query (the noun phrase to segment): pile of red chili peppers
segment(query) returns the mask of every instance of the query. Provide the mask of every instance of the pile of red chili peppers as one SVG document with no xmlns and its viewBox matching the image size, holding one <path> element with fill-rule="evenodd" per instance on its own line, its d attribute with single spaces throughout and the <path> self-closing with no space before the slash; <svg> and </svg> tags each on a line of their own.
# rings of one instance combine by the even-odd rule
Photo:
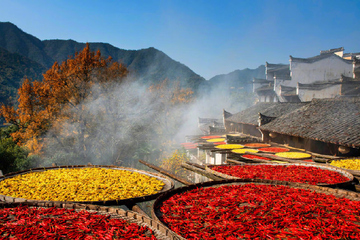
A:
<svg viewBox="0 0 360 240">
<path fill-rule="evenodd" d="M 103 215 L 85 211 L 76 211 L 71 209 L 53 208 L 34 208 L 26 206 L 20 206 L 18 207 L 0 209 L 0 239 L 89 239 L 131 239 L 135 238 L 152 240 L 156 238 L 149 228 L 125 221 L 125 220 L 114 218 L 110 218 L 110 215 Z"/>
<path fill-rule="evenodd" d="M 290 150 L 286 148 L 272 147 L 269 147 L 265 148 L 260 148 L 257 150 L 264 152 L 270 152 L 274 153 L 281 152 L 285 152 L 290 151 Z"/>
<path fill-rule="evenodd" d="M 272 159 L 260 156 L 248 154 L 242 155 L 243 158 L 251 159 L 255 159 L 256 161 L 256 159 L 263 160 L 270 160 Z"/>
<path fill-rule="evenodd" d="M 186 238 L 191 239 L 307 239 L 315 240 L 320 239 L 360 239 L 360 202 L 303 189 L 293 188 L 287 186 L 258 184 L 244 184 L 242 185 L 225 185 L 218 187 L 199 188 L 174 195 L 162 203 L 160 210 L 162 214 L 160 218 L 171 229 Z"/>
<path fill-rule="evenodd" d="M 349 179 L 337 172 L 319 168 L 311 166 L 287 165 L 278 165 L 276 164 L 272 165 L 262 164 L 257 165 L 233 165 L 214 166 L 210 169 L 228 175 L 244 179 L 261 179 L 274 180 L 295 182 L 304 183 L 315 185 L 320 183 L 329 184 L 334 184 L 349 181 Z"/>
</svg>

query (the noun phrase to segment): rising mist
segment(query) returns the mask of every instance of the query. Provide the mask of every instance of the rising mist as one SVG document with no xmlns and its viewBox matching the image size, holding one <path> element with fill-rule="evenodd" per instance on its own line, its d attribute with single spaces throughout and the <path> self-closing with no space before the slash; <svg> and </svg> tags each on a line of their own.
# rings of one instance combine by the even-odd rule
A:
<svg viewBox="0 0 360 240">
<path fill-rule="evenodd" d="M 84 164 L 90 164 L 118 165 L 132 167 L 138 166 L 138 160 L 142 159 L 153 163 L 180 147 L 180 143 L 186 141 L 184 136 L 202 134 L 198 128 L 198 117 L 205 117 L 222 119 L 222 109 L 233 112 L 239 112 L 247 106 L 249 99 L 240 99 L 244 92 L 235 92 L 229 88 L 223 88 L 218 86 L 211 88 L 205 86 L 192 95 L 192 100 L 186 103 L 182 102 L 175 104 L 170 100 L 174 97 L 175 82 L 167 84 L 165 89 L 149 91 L 149 85 L 145 85 L 132 75 L 117 83 L 113 83 L 105 89 L 96 84 L 92 87 L 92 99 L 86 99 L 71 111 L 82 111 L 80 112 L 67 112 L 68 120 L 54 125 L 45 138 L 44 157 L 35 164 L 42 166 L 48 166 L 54 164 L 61 165 Z M 81 126 L 82 121 L 87 124 Z M 78 119 L 71 117 L 76 115 Z"/>
</svg>

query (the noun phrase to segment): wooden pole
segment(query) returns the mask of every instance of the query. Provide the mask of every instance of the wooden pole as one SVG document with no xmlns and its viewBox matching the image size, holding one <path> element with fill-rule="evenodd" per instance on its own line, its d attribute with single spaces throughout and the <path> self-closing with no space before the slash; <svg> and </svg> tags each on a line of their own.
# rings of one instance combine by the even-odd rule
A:
<svg viewBox="0 0 360 240">
<path fill-rule="evenodd" d="M 284 161 L 292 163 L 300 163 L 304 161 L 300 160 L 293 160 L 286 158 L 284 158 L 272 155 L 272 154 L 261 153 L 245 152 L 245 154 L 249 154 L 254 155 L 265 157 L 275 160 Z"/>
<path fill-rule="evenodd" d="M 191 165 L 195 167 L 199 168 L 203 170 L 205 170 L 205 166 L 201 165 L 196 163 L 186 162 L 186 164 Z"/>
<path fill-rule="evenodd" d="M 334 160 L 332 159 L 341 159 L 345 157 L 343 157 L 333 156 L 320 154 L 311 152 L 309 151 L 305 151 L 308 153 L 316 157 L 330 159 Z"/>
<path fill-rule="evenodd" d="M 147 215 L 149 214 L 147 214 L 136 204 L 129 204 L 125 205 L 127 208 L 133 211 L 149 217 L 151 217 Z"/>
<path fill-rule="evenodd" d="M 186 185 L 190 185 L 194 183 L 188 181 L 187 180 L 173 174 L 166 170 L 162 168 L 149 163 L 142 160 L 139 160 L 139 162 L 159 172 L 173 179 Z"/>
<path fill-rule="evenodd" d="M 237 164 L 247 164 L 245 162 L 239 161 L 232 159 L 228 159 L 225 161 L 230 163 Z"/>
<path fill-rule="evenodd" d="M 198 167 L 194 164 L 192 165 L 187 162 L 181 165 L 182 167 L 192 171 L 196 173 L 198 173 L 202 175 L 207 177 L 208 178 L 216 181 L 221 180 L 223 180 L 223 178 L 216 176 L 205 170 L 205 168 L 203 169 Z"/>
</svg>

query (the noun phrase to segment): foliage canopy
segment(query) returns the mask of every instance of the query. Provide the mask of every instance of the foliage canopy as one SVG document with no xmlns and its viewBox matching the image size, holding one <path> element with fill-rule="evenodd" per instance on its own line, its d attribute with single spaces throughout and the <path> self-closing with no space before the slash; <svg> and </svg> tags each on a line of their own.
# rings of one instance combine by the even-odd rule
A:
<svg viewBox="0 0 360 240">
<path fill-rule="evenodd" d="M 44 136 L 52 128 L 51 134 L 56 137 L 63 130 L 64 122 L 76 123 L 73 131 L 77 132 L 77 140 L 82 142 L 82 148 L 86 150 L 85 141 L 91 122 L 87 119 L 83 118 L 85 112 L 90 111 L 85 106 L 86 101 L 90 101 L 100 97 L 115 81 L 119 81 L 127 75 L 128 71 L 122 64 L 116 62 L 112 62 L 110 57 L 106 59 L 101 56 L 100 51 L 92 52 L 88 43 L 85 48 L 80 52 L 76 53 L 74 58 L 70 58 L 59 65 L 57 62 L 43 75 L 43 80 L 31 82 L 30 79 L 26 79 L 18 91 L 19 95 L 17 110 L 11 106 L 1 106 L 1 113 L 7 122 L 18 126 L 18 131 L 10 134 L 19 145 L 26 145 L 32 153 L 40 153 L 44 143 Z M 94 84 L 103 91 L 94 92 Z M 62 144 L 62 138 L 57 141 Z M 82 149 L 81 154 L 86 154 Z"/>
<path fill-rule="evenodd" d="M 42 81 L 33 81 L 26 79 L 18 90 L 19 96 L 17 108 L 10 106 L 1 106 L 0 112 L 7 122 L 12 124 L 17 130 L 10 134 L 13 140 L 20 146 L 28 148 L 34 161 L 33 166 L 45 166 L 54 163 L 65 165 L 91 163 L 96 164 L 123 164 L 127 161 L 149 158 L 156 159 L 165 152 L 159 148 L 174 135 L 182 121 L 182 115 L 188 104 L 193 101 L 193 93 L 189 88 L 185 89 L 180 87 L 179 83 L 171 83 L 165 80 L 158 84 L 147 88 L 137 82 L 127 80 L 128 70 L 121 64 L 102 57 L 100 52 L 91 52 L 88 43 L 83 50 L 60 64 L 56 63 L 44 74 Z"/>
</svg>

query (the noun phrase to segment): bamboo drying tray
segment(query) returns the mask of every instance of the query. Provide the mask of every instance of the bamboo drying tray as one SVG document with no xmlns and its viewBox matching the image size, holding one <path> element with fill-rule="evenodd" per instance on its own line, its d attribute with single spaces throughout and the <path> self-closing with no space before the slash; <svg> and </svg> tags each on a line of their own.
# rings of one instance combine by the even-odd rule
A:
<svg viewBox="0 0 360 240">
<path fill-rule="evenodd" d="M 250 143 L 242 144 L 246 147 L 251 148 L 260 148 L 267 147 L 271 147 L 271 144 L 262 143 L 258 142 L 260 143 Z"/>
<path fill-rule="evenodd" d="M 92 204 L 103 205 L 123 205 L 152 200 L 161 194 L 165 192 L 174 188 L 174 181 L 171 179 L 159 173 L 149 172 L 132 168 L 118 166 L 104 165 L 72 165 L 68 166 L 58 166 L 42 168 L 35 168 L 17 172 L 11 173 L 5 175 L 0 177 L 0 181 L 20 175 L 29 173 L 34 172 L 41 172 L 51 170 L 61 169 L 66 168 L 66 169 L 81 168 L 102 168 L 118 170 L 123 170 L 127 171 L 134 172 L 156 178 L 164 183 L 164 185 L 162 189 L 156 193 L 150 195 L 140 196 L 132 198 L 122 199 L 115 199 L 100 201 L 65 201 L 68 203 Z M 0 201 L 7 202 L 32 202 L 43 201 L 47 202 L 46 200 L 34 200 L 22 198 L 18 198 L 4 195 L 0 195 Z M 54 201 L 47 201 L 52 202 Z"/>
<path fill-rule="evenodd" d="M 112 218 L 121 219 L 126 221 L 130 223 L 134 223 L 140 226 L 145 226 L 152 230 L 156 238 L 162 240 L 173 240 L 178 239 L 177 235 L 166 227 L 160 222 L 152 219 L 142 214 L 128 210 L 124 210 L 120 208 L 110 207 L 95 205 L 87 204 L 67 203 L 53 202 L 39 201 L 37 202 L 20 202 L 12 203 L 0 202 L 0 208 L 14 208 L 20 206 L 26 206 L 36 208 L 56 208 L 73 209 L 76 211 L 83 211 L 94 212 L 100 215 L 108 215 Z"/>
<path fill-rule="evenodd" d="M 356 170 L 344 168 L 337 167 L 335 168 L 337 168 L 347 171 L 353 175 L 355 176 L 360 177 L 360 170 Z M 356 157 L 354 158 L 343 158 L 336 160 L 334 159 L 333 161 L 332 159 L 330 163 L 334 161 L 346 160 L 359 159 L 360 159 L 360 157 Z M 327 166 L 335 167 L 335 166 L 333 166 L 328 163 Z"/>
<path fill-rule="evenodd" d="M 287 186 L 291 188 L 310 190 L 310 191 L 318 193 L 322 193 L 328 195 L 332 195 L 338 198 L 346 198 L 353 201 L 360 201 L 360 194 L 354 192 L 338 189 L 331 188 L 299 183 L 278 181 L 271 180 L 255 179 L 226 179 L 228 180 L 214 181 L 210 181 L 191 185 L 173 189 L 159 196 L 155 201 L 151 212 L 152 218 L 164 224 L 165 227 L 169 228 L 169 231 L 171 231 L 168 225 L 161 220 L 163 214 L 160 210 L 162 205 L 166 200 L 175 195 L 189 191 L 201 188 L 218 187 L 228 185 L 235 185 L 254 184 L 258 185 Z M 187 239 L 177 233 L 178 239 Z M 216 212 L 216 209 L 212 210 Z"/>
<path fill-rule="evenodd" d="M 337 172 L 342 175 L 349 179 L 348 181 L 339 183 L 331 184 L 327 184 L 321 183 L 317 184 L 318 186 L 334 188 L 346 188 L 352 185 L 354 180 L 354 176 L 350 173 L 342 169 L 334 167 L 327 165 L 322 165 L 307 163 L 253 163 L 251 164 L 238 164 L 239 167 L 240 166 L 248 165 L 252 166 L 257 165 L 269 165 L 276 166 L 274 165 L 291 166 L 297 166 L 314 167 L 326 170 Z M 208 172 L 213 174 L 213 175 L 221 177 L 225 179 L 238 179 L 240 178 L 236 177 L 222 173 L 219 172 L 212 169 L 212 167 L 217 166 L 224 166 L 224 165 L 207 165 L 205 168 Z M 225 164 L 226 167 L 227 166 L 237 166 L 238 165 L 231 164 Z"/>
<path fill-rule="evenodd" d="M 306 153 L 302 152 L 298 152 L 288 151 L 289 152 L 284 152 L 274 153 L 275 156 L 285 158 L 296 160 L 309 159 L 313 158 L 312 157 L 311 154 Z"/>
<path fill-rule="evenodd" d="M 270 158 L 268 158 L 268 160 L 257 158 L 251 158 L 245 157 L 245 155 L 249 155 L 258 156 L 256 155 L 255 155 L 250 152 L 247 153 L 240 156 L 242 158 L 250 161 L 259 163 L 260 162 L 268 163 L 274 160 Z M 257 157 L 262 157 L 260 156 L 259 156 Z"/>
</svg>

